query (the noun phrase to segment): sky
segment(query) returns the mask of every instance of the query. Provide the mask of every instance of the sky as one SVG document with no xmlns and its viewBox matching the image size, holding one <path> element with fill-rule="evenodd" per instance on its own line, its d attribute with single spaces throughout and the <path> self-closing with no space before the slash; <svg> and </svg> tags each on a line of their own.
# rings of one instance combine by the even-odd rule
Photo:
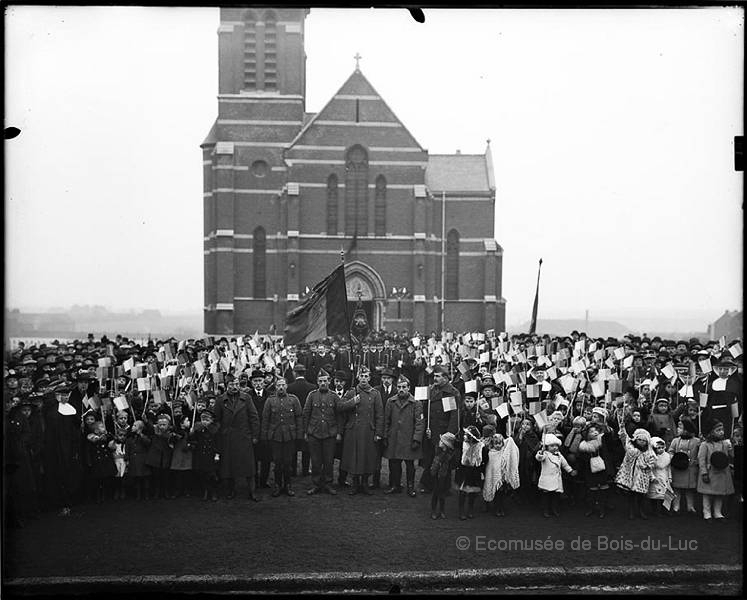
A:
<svg viewBox="0 0 747 600">
<path fill-rule="evenodd" d="M 539 318 L 607 318 L 627 315 L 713 319 L 742 305 L 742 174 L 734 171 L 733 137 L 743 134 L 744 13 L 740 8 L 714 8 L 642 10 L 425 10 L 425 24 L 416 23 L 405 9 L 312 9 L 306 20 L 307 112 L 318 112 L 353 71 L 358 51 L 361 70 L 420 144 L 431 153 L 483 153 L 489 138 L 496 177 L 496 238 L 503 248 L 503 284 L 508 326 L 530 319 L 539 258 L 543 258 Z M 153 308 L 168 311 L 201 312 L 203 305 L 202 142 L 217 115 L 218 8 L 185 8 L 12 6 L 5 10 L 5 125 L 19 127 L 22 134 L 6 143 L 5 200 L 6 306 L 24 309 L 99 303 L 112 309 Z"/>
</svg>

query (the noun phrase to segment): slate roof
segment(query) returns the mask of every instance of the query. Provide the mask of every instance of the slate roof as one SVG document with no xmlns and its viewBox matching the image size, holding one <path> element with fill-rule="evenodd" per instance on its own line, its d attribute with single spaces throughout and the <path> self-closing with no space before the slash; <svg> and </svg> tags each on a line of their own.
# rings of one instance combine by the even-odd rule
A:
<svg viewBox="0 0 747 600">
<path fill-rule="evenodd" d="M 457 154 L 429 154 L 425 177 L 426 184 L 432 193 L 439 192 L 489 192 L 494 188 L 491 184 L 490 166 L 486 155 Z"/>
</svg>

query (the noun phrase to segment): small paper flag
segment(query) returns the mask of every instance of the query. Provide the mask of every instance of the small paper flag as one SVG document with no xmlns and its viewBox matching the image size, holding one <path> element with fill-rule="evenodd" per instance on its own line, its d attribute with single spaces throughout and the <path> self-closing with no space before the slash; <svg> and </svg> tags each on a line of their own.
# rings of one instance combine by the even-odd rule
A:
<svg viewBox="0 0 747 600">
<path fill-rule="evenodd" d="M 737 419 L 739 416 L 739 406 L 737 402 L 735 402 L 731 404 L 731 414 L 733 419 Z"/>
<path fill-rule="evenodd" d="M 497 413 L 500 418 L 503 419 L 507 418 L 509 415 L 509 411 L 508 404 L 505 403 L 501 403 L 497 408 Z"/>
<path fill-rule="evenodd" d="M 504 401 L 503 397 L 497 396 L 493 396 L 495 397 L 491 397 L 491 407 L 493 410 L 497 410 L 501 405 L 505 404 Z"/>
<path fill-rule="evenodd" d="M 523 402 L 523 396 L 521 391 L 515 391 L 510 393 L 510 401 L 512 406 L 517 405 L 521 405 Z"/>
<path fill-rule="evenodd" d="M 622 393 L 623 381 L 619 379 L 609 379 L 609 391 L 617 394 Z"/>
<path fill-rule="evenodd" d="M 125 396 L 119 396 L 114 399 L 114 404 L 119 411 L 124 411 L 128 409 L 129 405 Z"/>
<path fill-rule="evenodd" d="M 671 363 L 669 363 L 663 367 L 661 371 L 668 379 L 672 379 L 675 375 L 675 371 Z"/>
<path fill-rule="evenodd" d="M 465 382 L 465 393 L 475 392 L 476 394 L 477 390 L 477 384 L 476 380 L 470 380 Z"/>
<path fill-rule="evenodd" d="M 625 357 L 625 349 L 621 347 L 615 349 L 613 354 L 616 360 L 623 360 Z"/>
<path fill-rule="evenodd" d="M 150 381 L 150 377 L 142 377 L 137 379 L 137 387 L 138 391 L 147 391 L 151 389 Z"/>
<path fill-rule="evenodd" d="M 699 404 L 701 408 L 705 408 L 707 406 L 708 398 L 708 394 L 706 393 L 701 392 L 700 394 L 699 392 Z"/>
<path fill-rule="evenodd" d="M 729 351 L 733 358 L 736 358 L 743 354 L 743 350 L 741 344 L 737 342 L 738 343 L 736 343 L 729 347 Z"/>
<path fill-rule="evenodd" d="M 533 402 L 529 402 L 529 411 L 531 415 L 534 415 L 541 411 L 541 402 L 537 401 L 531 401 Z"/>
<path fill-rule="evenodd" d="M 540 398 L 540 386 L 537 384 L 528 384 L 526 390 L 527 398 Z"/>
<path fill-rule="evenodd" d="M 634 357 L 633 355 L 629 355 L 624 358 L 623 363 L 623 368 L 628 369 L 633 366 Z"/>
<path fill-rule="evenodd" d="M 603 381 L 592 382 L 592 392 L 595 397 L 603 397 L 605 393 L 605 385 Z"/>
<path fill-rule="evenodd" d="M 455 398 L 451 396 L 447 397 L 442 397 L 442 403 L 444 412 L 448 412 L 457 409 L 457 406 Z"/>
<path fill-rule="evenodd" d="M 702 360 L 698 361 L 700 366 L 703 373 L 710 373 L 712 370 L 711 362 L 709 358 Z"/>
<path fill-rule="evenodd" d="M 415 389 L 415 399 L 418 400 L 427 400 L 428 398 L 428 387 L 426 386 L 417 386 Z"/>
<path fill-rule="evenodd" d="M 548 423 L 546 415 L 546 411 L 544 409 L 532 416 L 540 429 L 543 429 Z"/>
</svg>

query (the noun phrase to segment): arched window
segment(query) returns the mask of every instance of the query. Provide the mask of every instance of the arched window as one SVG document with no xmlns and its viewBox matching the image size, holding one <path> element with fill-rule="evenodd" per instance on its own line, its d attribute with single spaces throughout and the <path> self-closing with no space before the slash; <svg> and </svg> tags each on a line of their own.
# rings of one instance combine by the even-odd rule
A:
<svg viewBox="0 0 747 600">
<path fill-rule="evenodd" d="M 257 88 L 257 49 L 256 14 L 250 10 L 246 10 L 243 17 L 244 27 L 244 62 L 243 89 L 254 90 Z"/>
<path fill-rule="evenodd" d="M 331 174 L 328 178 L 327 183 L 327 235 L 336 235 L 338 230 L 338 179 L 335 174 Z"/>
<path fill-rule="evenodd" d="M 375 220 L 375 236 L 382 236 L 386 235 L 386 180 L 383 175 L 379 175 L 376 179 L 375 186 Z"/>
<path fill-rule="evenodd" d="M 346 198 L 345 223 L 345 231 L 349 236 L 355 232 L 359 235 L 367 235 L 368 231 L 368 160 L 366 151 L 361 145 L 354 145 L 348 152 L 346 156 L 346 170 L 345 193 Z"/>
<path fill-rule="evenodd" d="M 277 89 L 277 20 L 274 11 L 266 11 L 265 16 L 264 43 L 263 71 L 264 77 L 264 90 L 273 91 Z"/>
<path fill-rule="evenodd" d="M 253 298 L 266 298 L 266 235 L 264 227 L 258 226 L 253 233 Z"/>
<path fill-rule="evenodd" d="M 459 300 L 459 234 L 456 229 L 452 229 L 447 233 L 446 248 L 446 265 L 445 298 L 449 300 Z"/>
</svg>

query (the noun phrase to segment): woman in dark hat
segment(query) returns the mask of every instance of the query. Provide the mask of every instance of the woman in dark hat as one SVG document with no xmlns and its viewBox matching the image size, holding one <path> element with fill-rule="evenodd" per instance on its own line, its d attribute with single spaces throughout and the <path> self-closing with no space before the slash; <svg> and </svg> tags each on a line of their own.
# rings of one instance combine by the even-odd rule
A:
<svg viewBox="0 0 747 600">
<path fill-rule="evenodd" d="M 733 450 L 730 440 L 724 439 L 724 424 L 717 420 L 713 420 L 704 429 L 707 433 L 706 438 L 699 448 L 698 457 L 700 476 L 697 487 L 698 492 L 703 495 L 703 517 L 709 521 L 712 517 L 718 520 L 725 518 L 722 512 L 724 497 L 734 493 L 733 479 L 729 463 L 733 460 Z"/>
<path fill-rule="evenodd" d="M 684 417 L 678 421 L 677 434 L 667 450 L 672 457 L 671 463 L 672 485 L 675 496 L 672 503 L 671 511 L 675 516 L 679 512 L 683 494 L 686 501 L 688 513 L 696 514 L 695 501 L 695 494 L 698 482 L 699 465 L 698 460 L 698 452 L 701 442 L 697 434 L 697 427 L 691 419 Z"/>
</svg>

